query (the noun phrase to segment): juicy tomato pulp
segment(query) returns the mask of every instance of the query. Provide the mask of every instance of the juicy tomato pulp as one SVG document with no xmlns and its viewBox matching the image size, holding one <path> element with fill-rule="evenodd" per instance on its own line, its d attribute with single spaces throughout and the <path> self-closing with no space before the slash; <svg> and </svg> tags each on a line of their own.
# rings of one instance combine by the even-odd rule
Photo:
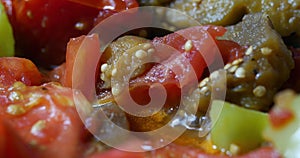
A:
<svg viewBox="0 0 300 158">
<path fill-rule="evenodd" d="M 83 125 L 78 115 L 72 99 L 73 90 L 59 86 L 51 83 L 40 86 L 36 86 L 28 87 L 17 81 L 10 89 L 0 93 L 0 114 L 20 139 L 19 142 L 24 144 L 33 153 L 29 153 L 28 157 L 36 156 L 37 157 L 72 157 L 78 154 L 77 150 L 80 148 L 80 143 L 83 137 L 84 131 Z M 26 157 L 24 154 L 22 157 Z"/>
<path fill-rule="evenodd" d="M 73 100 L 73 92 L 71 89 L 62 87 L 53 83 L 50 83 L 39 86 L 32 86 L 41 84 L 41 75 L 33 63 L 26 59 L 13 57 L 9 58 L 0 58 L 0 64 L 1 68 L 0 75 L 2 77 L 0 81 L 0 133 L 2 133 L 0 140 L 0 157 L 71 157 L 79 155 L 77 151 L 82 143 L 81 140 L 87 134 L 84 134 L 84 127 L 76 111 Z"/>
<path fill-rule="evenodd" d="M 61 64 L 65 59 L 66 45 L 70 38 L 86 34 L 92 29 L 96 21 L 98 22 L 102 20 L 106 17 L 120 11 L 130 8 L 139 6 L 135 0 L 114 0 L 106 1 L 98 0 L 97 7 L 91 7 L 77 3 L 72 2 L 68 0 L 21 0 L 23 1 L 15 0 L 2 0 L 6 6 L 9 17 L 13 27 L 16 43 L 17 55 L 23 56 L 32 60 L 39 65 L 48 68 L 51 66 Z"/>
<path fill-rule="evenodd" d="M 30 86 L 34 85 L 38 85 L 40 84 L 42 80 L 42 76 L 35 65 L 29 60 L 26 59 L 22 59 L 14 57 L 9 57 L 5 58 L 0 58 L 0 86 L 9 86 L 13 84 L 14 82 L 19 81 L 23 82 L 25 84 Z"/>
</svg>

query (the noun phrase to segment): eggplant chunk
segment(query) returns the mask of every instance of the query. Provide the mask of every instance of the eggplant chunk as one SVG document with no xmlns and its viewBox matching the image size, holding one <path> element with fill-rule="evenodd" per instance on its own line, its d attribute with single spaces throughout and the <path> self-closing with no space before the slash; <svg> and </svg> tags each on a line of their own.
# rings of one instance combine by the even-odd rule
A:
<svg viewBox="0 0 300 158">
<path fill-rule="evenodd" d="M 244 1 L 236 0 L 181 0 L 177 0 L 169 5 L 172 8 L 177 9 L 191 16 L 198 21 L 203 24 L 227 25 L 231 25 L 236 23 L 240 21 L 245 14 L 262 12 L 268 15 L 274 24 L 275 30 L 279 32 L 283 36 L 287 36 L 295 32 L 300 36 L 300 27 L 298 27 L 300 24 L 300 0 L 242 0 Z M 177 18 L 175 17 L 169 17 L 170 20 Z"/>
<path fill-rule="evenodd" d="M 259 14 L 246 15 L 241 23 L 228 27 L 226 34 L 221 38 L 234 41 L 244 46 L 249 46 L 243 57 L 225 65 L 224 69 L 226 70 L 226 81 L 225 79 L 227 89 L 226 92 L 226 101 L 251 109 L 263 111 L 268 111 L 272 104 L 274 95 L 280 88 L 285 81 L 289 78 L 291 70 L 294 66 L 294 62 L 291 53 L 283 42 L 280 36 L 276 31 L 272 29 L 270 21 L 267 15 L 258 13 Z M 210 90 L 203 93 L 200 92 L 203 87 L 198 91 L 201 95 L 200 104 L 200 111 L 207 107 L 208 102 L 211 97 L 211 91 L 220 88 L 213 85 L 212 78 L 219 80 L 225 80 L 217 77 L 216 73 L 212 73 L 209 78 L 208 82 L 203 86 Z"/>
</svg>

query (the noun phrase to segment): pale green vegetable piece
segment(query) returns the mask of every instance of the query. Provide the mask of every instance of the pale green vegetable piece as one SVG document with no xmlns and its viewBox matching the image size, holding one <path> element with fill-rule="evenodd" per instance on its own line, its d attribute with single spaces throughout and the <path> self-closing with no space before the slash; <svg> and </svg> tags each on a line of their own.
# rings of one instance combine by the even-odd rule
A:
<svg viewBox="0 0 300 158">
<path fill-rule="evenodd" d="M 12 28 L 10 24 L 7 16 L 3 5 L 0 2 L 0 57 L 7 56 L 13 56 L 14 54 L 14 40 Z"/>
<path fill-rule="evenodd" d="M 268 114 L 248 109 L 240 107 L 236 105 L 227 102 L 221 101 L 213 101 L 211 110 L 210 111 L 210 115 L 212 122 L 212 126 L 211 137 L 213 144 L 217 146 L 220 149 L 224 149 L 233 152 L 237 152 L 231 154 L 238 154 L 247 152 L 252 150 L 261 146 L 264 141 L 262 134 L 268 122 Z"/>
<path fill-rule="evenodd" d="M 271 122 L 264 132 L 264 134 L 265 138 L 272 142 L 274 146 L 284 157 L 289 158 L 295 158 L 300 156 L 300 95 L 296 95 L 294 92 L 287 90 L 288 91 L 281 92 L 275 99 L 275 105 L 273 109 L 271 110 L 275 110 L 277 111 L 275 112 L 280 114 L 277 116 L 272 116 L 274 117 L 283 116 L 282 110 L 283 111 L 284 109 L 284 113 L 290 112 L 291 116 L 289 120 L 282 123 L 281 121 L 280 126 L 276 126 Z M 277 119 L 282 120 L 282 117 Z"/>
</svg>

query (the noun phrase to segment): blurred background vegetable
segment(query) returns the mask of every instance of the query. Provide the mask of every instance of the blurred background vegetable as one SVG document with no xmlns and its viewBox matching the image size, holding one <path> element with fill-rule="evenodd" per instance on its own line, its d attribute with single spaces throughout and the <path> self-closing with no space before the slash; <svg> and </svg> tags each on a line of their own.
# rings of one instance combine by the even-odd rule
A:
<svg viewBox="0 0 300 158">
<path fill-rule="evenodd" d="M 5 11 L 4 7 L 0 2 L 0 57 L 7 56 L 13 56 L 14 54 L 14 40 L 13 35 L 12 28 L 10 24 Z"/>
</svg>

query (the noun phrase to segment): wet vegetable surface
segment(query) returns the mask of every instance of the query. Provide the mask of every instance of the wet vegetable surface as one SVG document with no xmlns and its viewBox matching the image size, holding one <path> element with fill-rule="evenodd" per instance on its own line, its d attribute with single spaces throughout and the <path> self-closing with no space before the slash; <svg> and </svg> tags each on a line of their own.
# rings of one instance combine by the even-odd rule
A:
<svg viewBox="0 0 300 158">
<path fill-rule="evenodd" d="M 60 0 L 0 0 L 4 6 L 0 6 L 0 56 L 12 56 L 14 52 L 18 57 L 0 57 L 0 147 L 0 157 L 41 157 L 45 158 L 52 157 L 98 158 L 105 157 L 224 157 L 261 157 L 278 158 L 283 156 L 293 157 L 299 153 L 299 115 L 298 110 L 299 96 L 291 90 L 278 94 L 280 90 L 291 88 L 299 92 L 299 51 L 300 2 L 296 0 L 277 1 L 273 0 L 240 1 L 236 0 L 137 0 Z M 159 15 L 159 21 L 166 18 L 162 23 L 164 30 L 151 27 L 140 28 L 125 33 L 110 43 L 101 59 L 96 57 L 100 49 L 101 34 L 84 35 L 94 26 L 106 18 L 121 11 L 140 6 L 165 6 L 183 11 L 205 25 L 190 27 L 186 19 L 162 9 L 154 11 Z M 127 135 L 119 135 L 118 127 L 135 132 L 146 132 L 155 130 L 164 126 L 170 127 L 171 132 L 162 135 L 167 136 L 176 134 L 177 126 L 184 129 L 184 133 L 176 138 L 171 144 L 159 149 L 150 151 L 155 146 L 147 141 L 139 146 L 137 140 L 127 141 Z M 137 116 L 123 111 L 125 105 L 134 108 L 135 104 L 118 104 L 120 100 L 127 103 L 130 97 L 120 97 L 124 92 L 121 85 L 125 85 L 128 80 L 129 94 L 135 102 L 141 106 L 147 105 L 151 101 L 149 91 L 155 89 L 153 85 L 162 84 L 168 96 L 161 109 L 140 110 Z M 110 140 L 121 146 L 136 146 L 146 152 L 139 153 L 120 151 L 100 142 L 101 137 Z M 154 54 L 163 59 L 164 65 L 154 62 L 140 65 Z M 219 53 L 225 64 L 210 72 L 209 66 L 222 61 L 215 58 Z M 167 55 L 170 51 L 160 48 L 161 44 L 174 48 L 180 54 Z M 91 97 L 88 92 L 95 89 L 97 93 L 90 107 L 86 99 Z M 111 23 L 111 27 L 122 27 L 127 20 L 127 16 L 121 22 Z M 85 119 L 77 114 L 83 111 L 92 114 Z M 152 18 L 146 14 L 142 19 L 152 23 Z M 152 136 L 144 133 L 139 138 Z M 156 143 L 165 143 L 164 137 Z M 77 82 L 82 91 L 75 89 Z M 192 72 L 196 81 L 193 86 Z M 184 110 L 180 108 L 183 99 Z M 198 97 L 190 97 L 191 92 Z M 189 112 L 194 108 L 195 114 Z M 14 48 L 14 37 L 17 43 Z M 80 96 L 79 101 L 73 98 Z M 101 117 L 103 112 L 107 118 Z M 210 102 L 214 103 L 209 109 Z M 83 39 L 86 45 L 82 46 Z M 12 23 L 13 33 L 10 27 Z"/>
</svg>

